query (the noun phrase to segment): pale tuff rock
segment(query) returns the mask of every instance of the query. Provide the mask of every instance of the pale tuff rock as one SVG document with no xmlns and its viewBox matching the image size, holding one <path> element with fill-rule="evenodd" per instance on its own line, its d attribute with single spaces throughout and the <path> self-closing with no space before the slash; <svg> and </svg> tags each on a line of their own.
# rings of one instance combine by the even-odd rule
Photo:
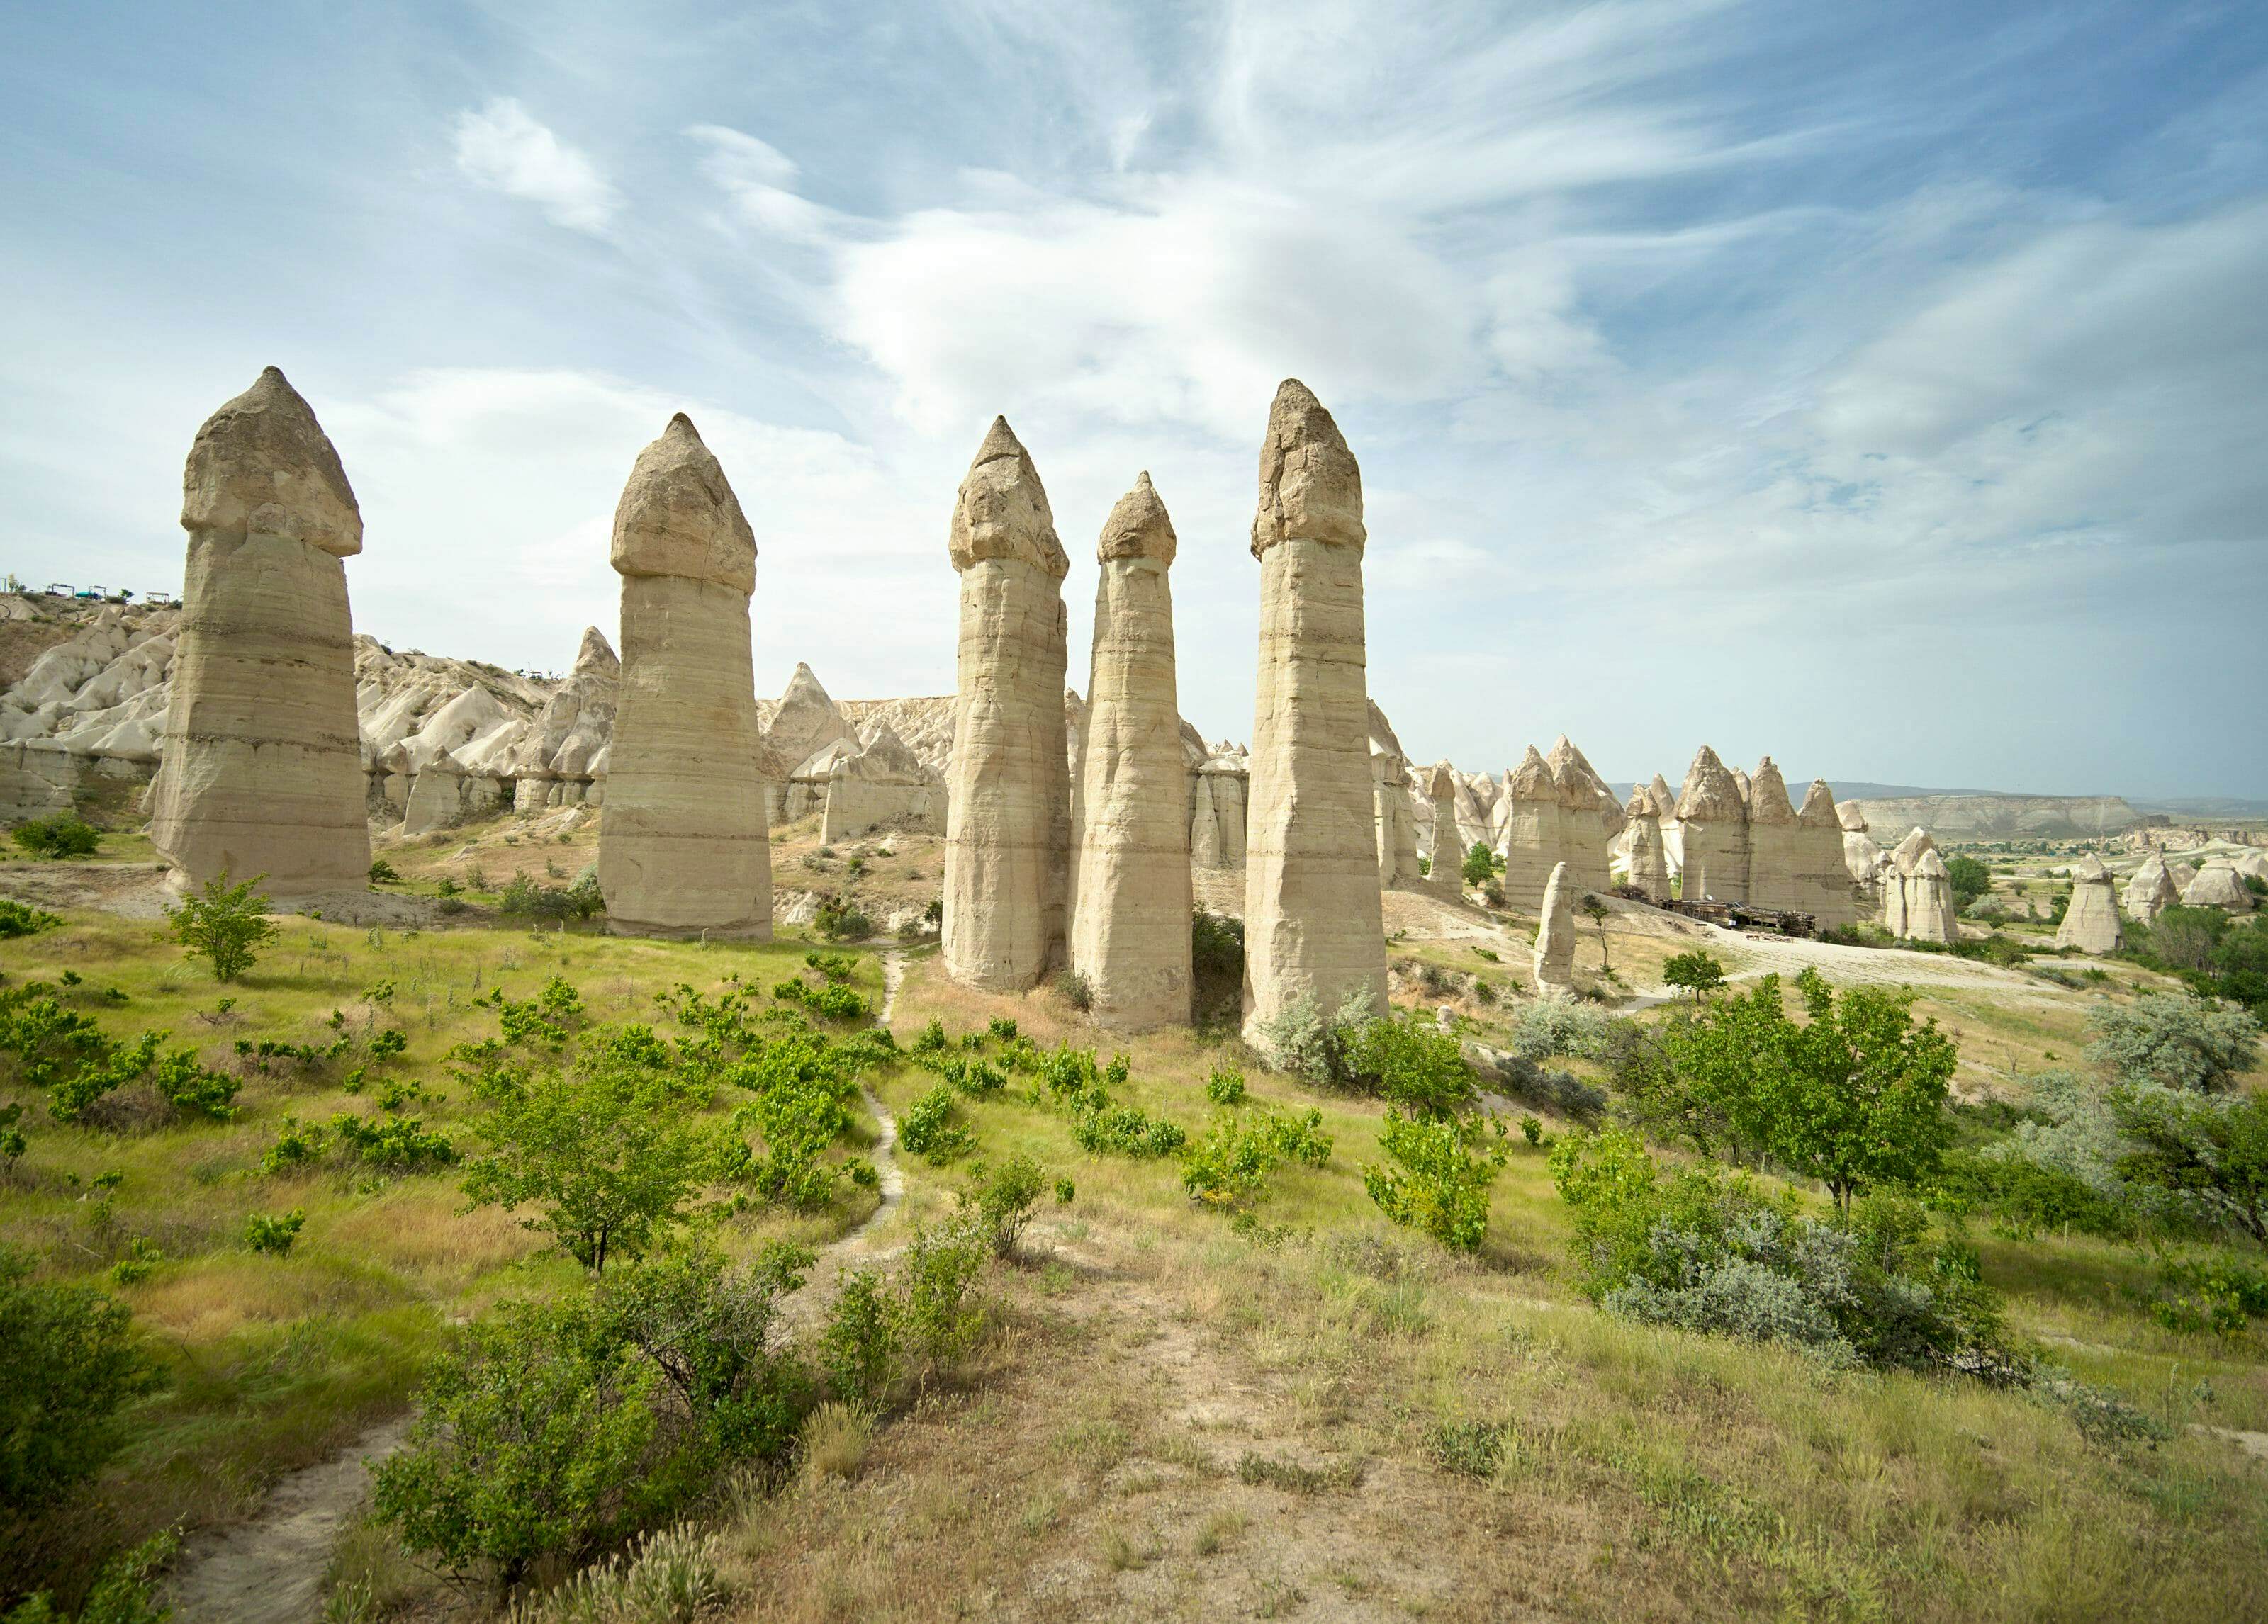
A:
<svg viewBox="0 0 2268 1624">
<path fill-rule="evenodd" d="M 1457 798 L 1460 788 L 1454 770 L 1447 760 L 1436 763 L 1427 775 L 1426 784 L 1431 807 L 1431 822 L 1429 862 L 1433 889 L 1454 900 L 1463 896 L 1462 858 L 1469 848 L 1462 844 L 1457 812 Z"/>
<path fill-rule="evenodd" d="M 1245 867 L 1248 769 L 1248 757 L 1242 750 L 1219 749 L 1191 775 L 1191 855 L 1196 866 L 1239 871 Z"/>
<path fill-rule="evenodd" d="M 264 874 L 264 892 L 279 900 L 364 887 L 370 858 L 355 698 L 354 647 L 343 559 L 361 550 L 361 516 L 336 453 L 307 405 L 271 366 L 247 392 L 224 406 L 200 429 L 186 464 L 181 524 L 190 535 L 183 606 L 150 835 L 172 866 L 176 888 L 197 887 L 225 871 L 240 880 Z"/>
<path fill-rule="evenodd" d="M 1670 893 L 1667 859 L 1663 847 L 1661 826 L 1653 798 L 1643 785 L 1634 789 L 1627 807 L 1628 884 L 1642 892 L 1652 902 L 1660 903 L 1669 900 Z"/>
<path fill-rule="evenodd" d="M 621 665 L 615 651 L 597 627 L 585 628 L 574 665 L 565 680 L 550 694 L 522 738 L 509 766 L 517 787 L 517 805 L 526 812 L 571 798 L 562 785 L 578 786 L 573 800 L 586 798 L 595 760 L 611 739 L 619 693 Z"/>
<path fill-rule="evenodd" d="M 2240 875 L 2268 881 L 2268 855 L 2254 850 L 2231 859 L 2231 865 Z"/>
<path fill-rule="evenodd" d="M 1564 733 L 1558 737 L 1545 761 L 1558 790 L 1561 812 L 1560 857 L 1569 864 L 1572 883 L 1580 891 L 1604 892 L 1610 887 L 1609 846 L 1621 822 L 1621 805 L 1580 752 Z"/>
<path fill-rule="evenodd" d="M 1531 744 L 1518 766 L 1507 771 L 1501 805 L 1502 813 L 1497 849 L 1506 860 L 1503 886 L 1506 908 L 1532 915 L 1541 909 L 1550 875 L 1565 856 L 1565 817 L 1559 785 L 1543 755 Z"/>
<path fill-rule="evenodd" d="M 1498 784 L 1486 775 L 1469 775 L 1457 773 L 1458 790 L 1456 800 L 1459 850 L 1469 853 L 1474 844 L 1493 847 L 1491 812 L 1501 792 Z"/>
<path fill-rule="evenodd" d="M 2250 912 L 2255 906 L 2254 899 L 2236 871 L 2225 861 L 2208 863 L 2185 887 L 2181 894 L 2183 906 L 2194 908 L 2214 907 L 2234 913 Z"/>
<path fill-rule="evenodd" d="M 1548 879 L 1542 901 L 1541 920 L 1533 956 L 1533 974 L 1536 991 L 1543 996 L 1565 995 L 1572 990 L 1575 937 L 1574 908 L 1580 887 L 1574 884 L 1567 863 L 1557 863 Z"/>
<path fill-rule="evenodd" d="M 2124 893 L 2124 914 L 2144 923 L 2154 922 L 2166 908 L 2181 904 L 2181 894 L 2162 856 L 2153 852 L 2129 879 Z"/>
<path fill-rule="evenodd" d="M 2177 862 L 2169 865 L 2169 872 L 2176 888 L 2185 894 L 2189 886 L 2198 878 L 2199 871 L 2196 866 L 2185 862 Z"/>
<path fill-rule="evenodd" d="M 838 739 L 821 753 L 831 757 L 826 774 L 821 838 L 824 843 L 843 840 L 889 826 L 935 830 L 942 826 L 937 815 L 942 797 L 941 787 L 886 721 L 871 724 L 850 745 Z"/>
<path fill-rule="evenodd" d="M 2090 856 L 2075 867 L 2069 904 L 2055 938 L 2058 948 L 2073 947 L 2090 954 L 2106 954 L 2118 951 L 2124 944 L 2114 880 L 2100 861 Z"/>
<path fill-rule="evenodd" d="M 1795 857 L 1796 815 L 1783 775 L 1769 755 L 1763 757 L 1748 787 L 1749 853 L 1749 875 L 1746 900 L 1758 907 L 1779 909 L 1798 908 Z"/>
<path fill-rule="evenodd" d="M 1071 966 L 1086 978 L 1098 1024 L 1135 1030 L 1189 1020 L 1192 988 L 1187 753 L 1179 723 L 1169 570 L 1177 548 L 1173 525 L 1145 472 L 1110 511 L 1101 533 L 1089 693 L 1080 754 L 1079 843 L 1070 953 Z"/>
<path fill-rule="evenodd" d="M 1906 937 L 1911 934 L 1907 880 L 1912 876 L 1923 853 L 1935 851 L 1933 840 L 1918 826 L 1885 856 L 1875 871 L 1875 879 L 1881 892 L 1881 923 L 1893 937 Z"/>
<path fill-rule="evenodd" d="M 1911 874 L 1904 880 L 1906 929 L 1902 934 L 1911 939 L 1953 944 L 1960 938 L 1948 871 L 1941 856 L 1933 847 L 1921 854 Z"/>
<path fill-rule="evenodd" d="M 1424 882 L 1416 867 L 1418 852 L 1417 819 L 1410 791 L 1410 769 L 1405 753 L 1385 716 L 1373 701 L 1368 702 L 1369 752 L 1373 782 L 1373 833 L 1379 868 L 1379 881 L 1381 888 L 1420 888 Z"/>
<path fill-rule="evenodd" d="M 2004 795 L 1948 795 L 1866 800 L 1855 803 L 1872 826 L 1885 827 L 1921 826 L 1955 840 L 2096 837 L 2131 828 L 2140 814 L 2118 797 L 2056 797 Z"/>
<path fill-rule="evenodd" d="M 1793 907 L 1812 915 L 1821 928 L 1849 926 L 1858 918 L 1856 890 L 1848 868 L 1844 826 L 1830 787 L 1823 779 L 1815 779 L 1809 785 L 1793 831 Z"/>
<path fill-rule="evenodd" d="M 1676 815 L 1677 795 L 1668 786 L 1662 775 L 1656 774 L 1648 787 L 1648 792 L 1657 819 L 1665 821 L 1674 819 Z"/>
<path fill-rule="evenodd" d="M 1275 396 L 1263 451 L 1252 549 L 1263 567 L 1256 722 L 1252 745 L 1247 855 L 1245 1029 L 1248 1039 L 1303 999 L 1329 1012 L 1363 995 L 1382 1010 L 1387 988 L 1374 797 L 1369 765 L 1362 571 L 1360 473 L 1334 422 L 1302 384 L 1287 379 Z"/>
<path fill-rule="evenodd" d="M 598 871 L 611 931 L 642 935 L 769 937 L 771 928 L 771 876 L 753 676 L 749 610 L 757 554 L 753 533 L 719 464 L 682 413 L 638 456 L 616 510 L 609 556 L 622 580 L 621 674 L 600 831 Z"/>
<path fill-rule="evenodd" d="M 998 992 L 1027 989 L 1063 961 L 1067 947 L 1071 795 L 1064 700 L 1067 621 L 1060 590 L 1068 565 L 1037 471 L 1003 418 L 995 418 L 960 489 L 949 533 L 949 554 L 961 581 L 955 735 L 949 768 L 943 953 L 948 974 L 965 985 Z"/>
<path fill-rule="evenodd" d="M 858 741 L 858 730 L 836 704 L 808 665 L 799 661 L 763 732 L 764 743 L 773 756 L 792 769 L 829 744 Z"/>
<path fill-rule="evenodd" d="M 1683 900 L 1711 899 L 1722 902 L 1748 900 L 1749 841 L 1746 797 L 1742 786 L 1710 746 L 1700 747 L 1687 774 L 1675 809 L 1680 829 Z"/>
</svg>

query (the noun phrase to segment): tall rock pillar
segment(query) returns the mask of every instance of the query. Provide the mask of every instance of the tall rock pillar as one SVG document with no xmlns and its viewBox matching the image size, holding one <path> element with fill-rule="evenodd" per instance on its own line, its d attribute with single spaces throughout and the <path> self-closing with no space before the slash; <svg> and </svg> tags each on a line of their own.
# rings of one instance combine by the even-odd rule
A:
<svg viewBox="0 0 2268 1624">
<path fill-rule="evenodd" d="M 1634 788 L 1626 809 L 1629 828 L 1629 883 L 1642 892 L 1651 902 L 1660 903 L 1669 900 L 1668 873 L 1661 828 L 1653 797 L 1645 785 Z"/>
<path fill-rule="evenodd" d="M 1248 796 L 1244 1029 L 1248 1037 L 1304 998 L 1330 1014 L 1353 995 L 1366 995 L 1381 1011 L 1386 1003 L 1385 952 L 1369 745 L 1362 573 L 1364 529 L 1359 466 L 1329 415 L 1302 383 L 1286 379 L 1275 396 L 1260 462 L 1260 491 L 1250 548 L 1263 567 L 1257 691 Z"/>
<path fill-rule="evenodd" d="M 1169 570 L 1178 543 L 1169 518 L 1145 472 L 1107 518 L 1098 546 L 1099 578 L 1079 795 L 1081 829 L 1071 945 L 1071 966 L 1088 980 L 1096 1021 L 1107 1026 L 1137 1029 L 1189 1021 L 1191 1009 L 1191 887 L 1187 766 L 1180 734 Z"/>
<path fill-rule="evenodd" d="M 1556 863 L 1543 893 L 1538 931 L 1531 965 L 1536 992 L 1541 996 L 1567 996 L 1573 988 L 1575 895 L 1579 890 L 1567 863 Z"/>
<path fill-rule="evenodd" d="M 1756 907 L 1782 910 L 1801 908 L 1798 881 L 1798 818 L 1782 775 L 1769 754 L 1762 758 L 1747 791 L 1749 849 L 1749 876 L 1745 900 Z"/>
<path fill-rule="evenodd" d="M 1066 945 L 1071 831 L 1069 750 L 1064 707 L 1067 621 L 1060 590 L 1068 565 L 1036 468 L 1004 418 L 995 418 L 960 489 L 949 534 L 950 557 L 961 579 L 954 741 L 949 770 L 944 882 L 943 954 L 948 974 L 962 984 L 993 991 L 1027 990 L 1062 961 Z"/>
<path fill-rule="evenodd" d="M 1712 899 L 1720 902 L 1747 901 L 1749 865 L 1749 842 L 1744 793 L 1734 774 L 1727 769 L 1712 748 L 1705 745 L 1698 750 L 1687 775 L 1675 808 L 1682 844 L 1682 900 L 1689 902 Z"/>
<path fill-rule="evenodd" d="M 755 539 L 719 464 L 681 413 L 638 455 L 615 514 L 610 562 L 622 578 L 619 685 L 599 839 L 598 872 L 612 934 L 767 939 L 771 932 L 771 882 L 766 801 L 759 759 L 760 731 L 753 682 L 749 602 L 755 577 Z"/>
<path fill-rule="evenodd" d="M 1506 864 L 1502 885 L 1507 908 L 1529 915 L 1540 912 L 1549 878 L 1565 855 L 1565 820 L 1560 788 L 1545 760 L 1531 744 L 1519 765 L 1507 773 L 1504 792 L 1500 850 Z"/>
<path fill-rule="evenodd" d="M 337 454 L 306 403 L 272 366 L 245 393 L 220 408 L 199 430 L 186 463 L 181 525 L 189 534 L 182 614 L 150 831 L 153 846 L 173 865 L 169 885 L 185 892 L 225 873 L 239 882 L 264 874 L 263 891 L 279 900 L 366 889 L 370 856 L 356 698 L 351 618 L 342 560 L 361 551 L 362 518 Z"/>
<path fill-rule="evenodd" d="M 1798 908 L 1812 914 L 1820 928 L 1845 927 L 1855 922 L 1857 916 L 1856 893 L 1846 865 L 1842 818 L 1830 787 L 1824 780 L 1814 779 L 1796 818 L 1795 885 Z"/>
<path fill-rule="evenodd" d="M 1431 810 L 1431 848 L 1429 877 L 1435 890 L 1454 901 L 1463 897 L 1462 861 L 1465 854 L 1461 841 L 1456 809 L 1458 786 L 1454 768 L 1446 759 L 1434 765 L 1426 777 Z"/>
</svg>

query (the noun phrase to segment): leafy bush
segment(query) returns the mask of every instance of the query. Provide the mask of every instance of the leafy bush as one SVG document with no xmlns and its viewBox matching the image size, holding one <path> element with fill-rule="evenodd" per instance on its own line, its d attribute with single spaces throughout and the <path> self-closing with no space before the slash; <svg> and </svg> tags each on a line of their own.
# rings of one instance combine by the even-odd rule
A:
<svg viewBox="0 0 2268 1624">
<path fill-rule="evenodd" d="M 161 1624 L 173 1616 L 172 1609 L 156 1598 L 159 1573 L 179 1550 L 179 1532 L 169 1528 L 104 1562 L 98 1570 L 73 1621 L 54 1606 L 51 1592 L 33 1593 L 5 1615 L 5 1624 Z"/>
<path fill-rule="evenodd" d="M 1393 1167 L 1366 1164 L 1362 1171 L 1366 1192 L 1393 1223 L 1418 1229 L 1455 1250 L 1476 1251 L 1484 1236 L 1489 1209 L 1489 1188 L 1505 1160 L 1502 1121 L 1496 1122 L 1497 1145 L 1486 1146 L 1479 1123 L 1449 1117 L 1405 1118 L 1398 1109 L 1387 1110 L 1379 1141 Z"/>
<path fill-rule="evenodd" d="M 8 1373 L 0 1388 L 0 1516 L 27 1518 L 54 1506 L 101 1469 L 124 1441 L 119 1414 L 127 1402 L 152 1390 L 157 1381 L 132 1333 L 130 1311 L 87 1285 L 33 1281 L 29 1255 L 0 1244 L 0 1370 Z"/>
<path fill-rule="evenodd" d="M 1723 964 L 1706 951 L 1696 949 L 1673 956 L 1663 966 L 1664 984 L 1689 992 L 1697 1004 L 1709 994 L 1719 990 L 1726 985 L 1727 979 Z"/>
<path fill-rule="evenodd" d="M 1047 1181 L 1040 1166 L 1030 1156 L 1018 1151 L 994 1169 L 978 1162 L 970 1167 L 971 1185 L 957 1197 L 961 1210 L 973 1218 L 984 1234 L 995 1256 L 1012 1256 Z"/>
<path fill-rule="evenodd" d="M 813 924 L 821 936 L 830 941 L 862 940 L 874 936 L 876 928 L 872 917 L 852 900 L 829 897 L 820 902 Z"/>
<path fill-rule="evenodd" d="M 1402 1010 L 1353 1024 L 1344 1031 L 1340 1065 L 1349 1084 L 1423 1117 L 1453 1116 L 1471 1104 L 1474 1083 L 1458 1039 L 1418 1010 Z"/>
<path fill-rule="evenodd" d="M 1170 1121 L 1153 1118 L 1132 1106 L 1113 1105 L 1080 1114 L 1072 1128 L 1076 1142 L 1091 1154 L 1114 1154 L 1139 1158 L 1171 1156 L 1187 1142 L 1186 1131 Z"/>
<path fill-rule="evenodd" d="M 1485 844 L 1475 842 L 1466 853 L 1461 866 L 1462 881 L 1467 888 L 1485 886 L 1498 871 L 1495 856 Z"/>
<path fill-rule="evenodd" d="M 1377 1017 L 1373 995 L 1365 988 L 1350 993 L 1336 1009 L 1327 1015 L 1310 996 L 1292 1000 L 1277 1017 L 1259 1024 L 1257 1035 L 1276 1068 L 1318 1087 L 1345 1087 L 1349 1080 L 1344 1066 L 1344 1052 L 1350 1031 Z"/>
<path fill-rule="evenodd" d="M 268 900 L 256 890 L 264 874 L 231 887 L 225 871 L 202 887 L 202 893 L 166 910 L 174 934 L 188 956 L 204 958 L 217 981 L 233 981 L 256 964 L 254 950 L 276 937 L 276 927 L 264 916 Z"/>
<path fill-rule="evenodd" d="M 1219 1210 L 1239 1211 L 1248 1209 L 1261 1197 L 1268 1174 L 1285 1160 L 1299 1160 L 1314 1166 L 1325 1164 L 1333 1151 L 1333 1138 L 1322 1131 L 1320 1111 L 1310 1109 L 1302 1119 L 1262 1112 L 1241 1118 L 1225 1113 L 1217 1119 L 1204 1136 L 1189 1146 L 1182 1156 L 1182 1180 L 1190 1200 Z"/>
<path fill-rule="evenodd" d="M 1951 893 L 1956 907 L 1963 908 L 1989 893 L 1992 888 L 1991 871 L 1985 863 L 1971 856 L 1955 856 L 1946 860 Z"/>
<path fill-rule="evenodd" d="M 1200 1025 L 1232 1019 L 1241 1011 L 1245 958 L 1245 943 L 1242 920 L 1196 908 L 1193 913 L 1191 932 L 1193 987 L 1192 1016 Z"/>
<path fill-rule="evenodd" d="M 1769 1198 L 1745 1177 L 1730 1177 L 1705 1164 L 1664 1170 L 1628 1132 L 1572 1135 L 1553 1150 L 1550 1165 L 1575 1229 L 1573 1250 L 1584 1289 L 1608 1311 L 1646 1321 L 1801 1347 L 1838 1363 L 1958 1370 L 2003 1382 L 2023 1380 L 2029 1366 L 2005 1339 L 1997 1296 L 1977 1280 L 1974 1253 L 1955 1239 L 1932 1241 L 1922 1209 L 1902 1195 L 1870 1196 L 1844 1223 L 1830 1225 L 1803 1216 L 1792 1193 Z"/>
<path fill-rule="evenodd" d="M 2147 1087 L 2119 1089 L 2110 1097 L 2115 1121 L 2131 1146 L 2117 1160 L 2120 1175 L 2136 1184 L 2169 1193 L 2213 1223 L 2240 1228 L 2257 1241 L 2268 1242 L 2268 1094 L 2247 1093 L 2223 1099 Z"/>
<path fill-rule="evenodd" d="M 100 833 L 72 812 L 66 812 L 44 819 L 28 820 L 17 825 L 11 834 L 17 845 L 33 856 L 57 860 L 91 855 L 98 849 Z"/>
<path fill-rule="evenodd" d="M 908 1152 L 936 1163 L 944 1162 L 974 1147 L 974 1135 L 956 1123 L 954 1091 L 949 1085 L 941 1082 L 915 1099 L 900 1120 L 899 1141 Z"/>
<path fill-rule="evenodd" d="M 571 920 L 587 920 L 605 911 L 604 899 L 594 875 L 581 876 L 569 887 L 546 885 L 523 873 L 516 873 L 499 893 L 499 912 L 506 916 L 565 922 Z"/>
<path fill-rule="evenodd" d="M 0 939 L 13 939 L 37 934 L 63 925 L 64 922 L 60 916 L 24 904 L 11 899 L 0 899 Z"/>
<path fill-rule="evenodd" d="M 843 1400 L 871 1407 L 879 1406 L 893 1378 L 899 1348 L 898 1321 L 885 1279 L 875 1270 L 859 1270 L 843 1275 L 819 1339 L 818 1360 L 828 1378 L 830 1390 Z"/>
<path fill-rule="evenodd" d="M 1563 999 L 1543 999 L 1523 1004 L 1512 1023 L 1511 1050 L 1515 1056 L 1536 1062 L 1560 1056 L 1606 1059 L 1616 1031 L 1631 1024 L 1618 1022 L 1599 1007 Z"/>
<path fill-rule="evenodd" d="M 1057 985 L 1066 1003 L 1074 1010 L 1083 1012 L 1092 1011 L 1094 997 L 1092 979 L 1083 972 L 1074 969 L 1066 969 L 1057 976 Z"/>
<path fill-rule="evenodd" d="M 1217 1063 L 1210 1072 L 1205 1087 L 1207 1099 L 1217 1105 L 1233 1106 L 1242 1102 L 1246 1093 L 1246 1081 L 1241 1071 L 1224 1063 Z"/>
<path fill-rule="evenodd" d="M 2260 1023 L 2249 1010 L 2221 1007 L 2183 993 L 2146 993 L 2125 1004 L 2101 1003 L 2088 1011 L 2088 1058 L 2106 1066 L 2120 1083 L 2212 1093 L 2220 1092 L 2257 1062 Z"/>
<path fill-rule="evenodd" d="M 305 1224 L 305 1209 L 295 1209 L 285 1215 L 251 1214 L 247 1218 L 245 1244 L 254 1253 L 283 1256 L 291 1252 Z"/>
<path fill-rule="evenodd" d="M 900 1294 L 895 1309 L 899 1329 L 898 1342 L 903 1353 L 931 1363 L 949 1363 L 963 1356 L 974 1344 L 983 1325 L 983 1304 L 973 1293 L 989 1253 L 1000 1253 L 1001 1226 L 996 1219 L 980 1214 L 978 1221 L 918 1227 L 906 1250 L 900 1273 Z M 1018 1219 L 1013 1227 L 1020 1233 L 1023 1224 Z"/>
<path fill-rule="evenodd" d="M 221 1121 L 230 1120 L 235 1114 L 233 1101 L 241 1085 L 236 1078 L 202 1067 L 193 1049 L 180 1047 L 159 1058 L 150 1074 L 158 1096 L 180 1112 Z"/>
<path fill-rule="evenodd" d="M 370 863 L 367 875 L 368 882 L 372 885 L 391 884 L 399 883 L 401 876 L 387 859 L 380 857 L 375 859 Z"/>
</svg>

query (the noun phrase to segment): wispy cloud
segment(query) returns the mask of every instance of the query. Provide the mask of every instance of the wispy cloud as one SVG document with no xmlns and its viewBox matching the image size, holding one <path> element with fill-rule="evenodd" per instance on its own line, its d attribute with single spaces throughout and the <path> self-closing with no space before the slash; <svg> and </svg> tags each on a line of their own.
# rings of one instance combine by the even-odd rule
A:
<svg viewBox="0 0 2268 1624">
<path fill-rule="evenodd" d="M 477 185 L 539 204 L 548 217 L 564 228 L 605 236 L 622 205 L 622 195 L 583 152 L 563 143 L 516 99 L 498 97 L 480 109 L 460 112 L 453 123 L 455 160 L 460 172 Z"/>
</svg>

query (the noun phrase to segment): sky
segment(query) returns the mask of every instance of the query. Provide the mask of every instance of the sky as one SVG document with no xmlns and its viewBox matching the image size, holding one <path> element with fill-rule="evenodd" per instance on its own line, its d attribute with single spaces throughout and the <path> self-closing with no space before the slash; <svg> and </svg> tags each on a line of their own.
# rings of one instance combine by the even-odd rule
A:
<svg viewBox="0 0 2268 1624">
<path fill-rule="evenodd" d="M 1299 376 L 1332 408 L 1364 472 L 1370 689 L 1414 758 L 1498 771 L 1565 731 L 1610 776 L 1680 775 L 1698 744 L 1810 776 L 2062 793 L 2268 797 L 2268 5 L 1631 0 L 1582 4 L 864 0 L 858 4 L 114 4 L 0 11 L 0 566 L 27 578 L 179 590 L 180 462 L 202 418 L 273 363 L 307 396 L 342 456 L 367 525 L 349 574 L 357 627 L 395 646 L 558 670 L 589 623 L 615 633 L 610 516 L 637 452 L 684 409 L 718 455 L 758 537 L 755 674 L 769 695 L 805 660 L 839 699 L 952 690 L 957 588 L 945 547 L 954 490 L 993 414 L 1005 414 L 1038 465 L 1070 557 L 1071 683 L 1085 692 L 1101 521 L 1145 468 L 1173 515 L 1181 709 L 1211 738 L 1250 737 L 1259 571 L 1247 547 L 1261 437 L 1275 384 Z"/>
</svg>

